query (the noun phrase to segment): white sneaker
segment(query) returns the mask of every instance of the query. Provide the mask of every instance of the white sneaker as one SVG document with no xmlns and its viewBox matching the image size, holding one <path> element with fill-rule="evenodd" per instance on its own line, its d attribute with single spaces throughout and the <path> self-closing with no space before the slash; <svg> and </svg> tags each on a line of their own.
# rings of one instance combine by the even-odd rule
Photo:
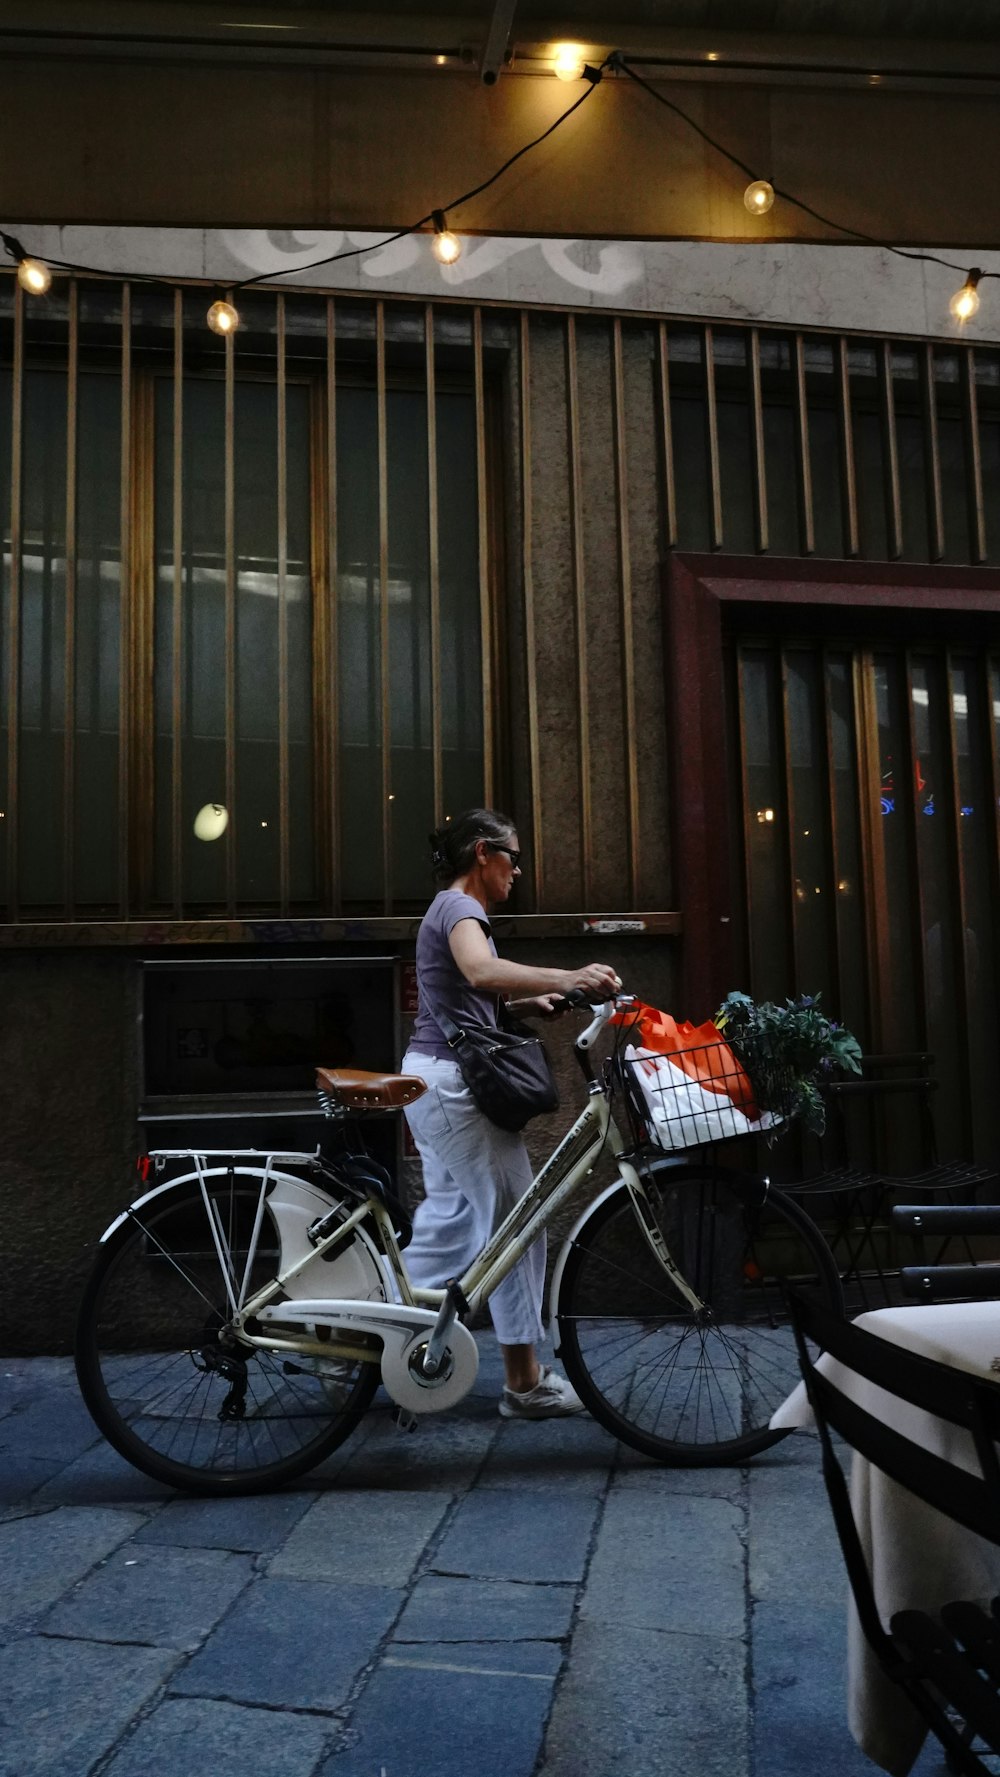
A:
<svg viewBox="0 0 1000 1777">
<path fill-rule="evenodd" d="M 499 1414 L 506 1418 L 537 1419 L 575 1414 L 585 1410 L 584 1405 L 567 1379 L 555 1371 L 552 1366 L 542 1365 L 538 1381 L 529 1391 L 517 1392 L 505 1386 L 499 1404 Z"/>
</svg>

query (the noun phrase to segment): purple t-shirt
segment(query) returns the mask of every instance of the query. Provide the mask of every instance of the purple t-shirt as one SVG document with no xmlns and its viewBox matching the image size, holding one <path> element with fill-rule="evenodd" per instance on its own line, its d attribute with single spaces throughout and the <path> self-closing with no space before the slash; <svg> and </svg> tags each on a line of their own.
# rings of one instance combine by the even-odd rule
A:
<svg viewBox="0 0 1000 1777">
<path fill-rule="evenodd" d="M 474 918 L 485 932 L 491 954 L 497 955 L 487 914 L 479 901 L 459 890 L 446 888 L 436 895 L 419 927 L 416 945 L 418 992 L 418 1009 L 410 1047 L 437 1058 L 454 1059 L 434 1013 L 440 1009 L 460 1026 L 470 1022 L 496 1024 L 496 995 L 492 992 L 475 989 L 462 973 L 453 957 L 448 940 L 455 926 L 463 919 Z"/>
</svg>

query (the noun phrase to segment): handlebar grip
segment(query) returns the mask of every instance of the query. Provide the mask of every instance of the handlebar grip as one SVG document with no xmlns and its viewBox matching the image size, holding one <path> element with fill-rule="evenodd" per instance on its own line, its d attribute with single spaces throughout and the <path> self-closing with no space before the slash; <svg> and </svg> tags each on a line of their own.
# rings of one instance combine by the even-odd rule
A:
<svg viewBox="0 0 1000 1777">
<path fill-rule="evenodd" d="M 562 1002 L 569 1007 L 574 1008 L 589 1006 L 591 1002 L 587 991 L 581 987 L 569 991 L 566 995 L 562 996 Z"/>
</svg>

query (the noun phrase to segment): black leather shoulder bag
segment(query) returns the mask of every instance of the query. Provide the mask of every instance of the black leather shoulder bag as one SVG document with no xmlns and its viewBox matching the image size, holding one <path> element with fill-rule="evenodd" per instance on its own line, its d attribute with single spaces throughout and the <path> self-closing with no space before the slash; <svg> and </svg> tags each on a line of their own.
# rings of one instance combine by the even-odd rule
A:
<svg viewBox="0 0 1000 1777">
<path fill-rule="evenodd" d="M 501 1001 L 498 1007 L 498 1026 L 473 1021 L 459 1027 L 446 1013 L 434 1014 L 462 1075 L 479 1109 L 499 1128 L 517 1134 L 533 1116 L 557 1109 L 560 1100 L 548 1056 L 541 1039 L 509 1014 Z"/>
</svg>

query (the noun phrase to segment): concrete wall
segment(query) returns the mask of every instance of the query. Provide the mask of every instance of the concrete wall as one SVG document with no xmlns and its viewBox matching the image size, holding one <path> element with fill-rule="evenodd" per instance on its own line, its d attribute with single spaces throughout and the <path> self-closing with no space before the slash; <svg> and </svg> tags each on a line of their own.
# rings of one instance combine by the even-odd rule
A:
<svg viewBox="0 0 1000 1777">
<path fill-rule="evenodd" d="M 0 1349 L 11 1352 L 64 1351 L 70 1346 L 77 1301 L 96 1240 L 105 1225 L 134 1193 L 134 1159 L 140 1143 L 135 1121 L 138 1087 L 136 1032 L 138 973 L 133 957 L 120 953 L 37 952 L 26 954 L 1 951 L 0 958 L 0 1245 L 3 1257 L 3 1288 L 0 1292 Z"/>
</svg>

